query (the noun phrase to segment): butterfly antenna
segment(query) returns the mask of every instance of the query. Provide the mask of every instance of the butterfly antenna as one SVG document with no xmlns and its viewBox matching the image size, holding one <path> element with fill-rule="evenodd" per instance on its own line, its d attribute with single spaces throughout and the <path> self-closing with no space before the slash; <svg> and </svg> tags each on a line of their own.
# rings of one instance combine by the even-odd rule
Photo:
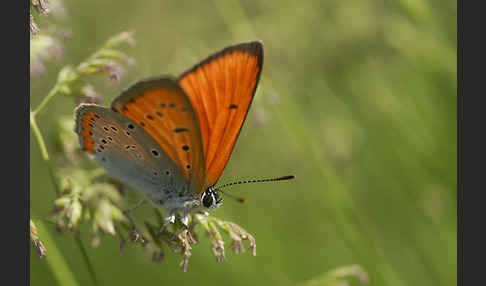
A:
<svg viewBox="0 0 486 286">
<path fill-rule="evenodd" d="M 260 179 L 248 180 L 232 182 L 225 184 L 215 188 L 214 190 L 222 193 L 228 196 L 233 198 L 239 202 L 243 204 L 247 202 L 247 199 L 234 196 L 228 193 L 222 191 L 221 189 L 227 187 L 234 185 L 240 184 L 255 183 L 267 182 L 274 181 L 280 181 L 293 179 L 296 177 L 293 175 L 286 175 L 288 176 L 284 176 L 275 178 Z"/>
<path fill-rule="evenodd" d="M 238 181 L 225 184 L 221 186 L 214 188 L 216 189 L 220 189 L 234 185 L 238 184 L 257 183 L 264 182 L 277 181 L 281 181 L 286 180 L 293 179 L 296 177 L 293 175 L 287 175 L 289 176 L 285 176 L 276 178 L 258 179 L 242 181 Z"/>
</svg>

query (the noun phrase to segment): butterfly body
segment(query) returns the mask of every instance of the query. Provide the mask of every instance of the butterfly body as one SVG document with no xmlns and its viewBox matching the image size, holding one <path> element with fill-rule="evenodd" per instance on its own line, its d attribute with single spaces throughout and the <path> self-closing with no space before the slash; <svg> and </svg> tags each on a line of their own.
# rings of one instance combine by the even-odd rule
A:
<svg viewBox="0 0 486 286">
<path fill-rule="evenodd" d="M 82 104 L 75 111 L 76 130 L 82 149 L 93 156 L 113 177 L 142 192 L 156 205 L 165 208 L 171 218 L 175 212 L 189 213 L 207 209 L 212 209 L 221 205 L 221 200 L 212 187 L 218 180 L 230 156 L 257 87 L 263 59 L 263 50 L 260 42 L 251 42 L 231 46 L 211 56 L 186 72 L 176 79 L 171 77 L 151 78 L 137 82 L 112 101 L 111 109 L 91 104 Z"/>
</svg>

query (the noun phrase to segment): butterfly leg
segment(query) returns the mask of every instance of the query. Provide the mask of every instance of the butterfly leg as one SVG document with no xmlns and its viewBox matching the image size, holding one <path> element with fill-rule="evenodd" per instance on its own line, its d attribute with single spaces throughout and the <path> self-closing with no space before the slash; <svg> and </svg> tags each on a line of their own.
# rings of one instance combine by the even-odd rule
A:
<svg viewBox="0 0 486 286">
<path fill-rule="evenodd" d="M 175 221 L 175 213 L 171 213 L 170 215 L 165 218 L 165 221 L 161 228 L 159 233 L 163 233 L 165 229 L 169 224 L 173 224 Z"/>
<path fill-rule="evenodd" d="M 185 227 L 181 227 L 180 229 L 176 231 L 172 237 L 172 240 L 174 240 L 178 237 L 181 232 L 189 228 Z"/>
<path fill-rule="evenodd" d="M 183 214 L 185 215 L 180 219 L 181 223 L 186 227 L 184 228 L 188 228 L 189 218 L 187 214 Z"/>
<path fill-rule="evenodd" d="M 179 235 L 181 233 L 185 230 L 189 230 L 189 227 L 188 229 L 187 225 L 182 224 L 184 225 L 176 231 L 172 237 L 172 240 L 175 240 Z"/>
<path fill-rule="evenodd" d="M 135 209 L 141 205 L 145 202 L 145 198 L 142 199 L 134 205 L 123 211 L 124 214 L 127 214 Z"/>
<path fill-rule="evenodd" d="M 176 214 L 172 213 L 167 217 L 165 218 L 166 222 L 164 225 L 164 226 L 169 224 L 169 223 L 173 224 L 175 221 L 175 215 Z"/>
<path fill-rule="evenodd" d="M 183 213 L 185 214 L 180 218 L 180 222 L 182 223 L 182 227 L 181 227 L 176 231 L 172 237 L 172 240 L 176 239 L 179 234 L 183 231 L 185 230 L 189 230 L 189 215 L 187 213 Z"/>
</svg>

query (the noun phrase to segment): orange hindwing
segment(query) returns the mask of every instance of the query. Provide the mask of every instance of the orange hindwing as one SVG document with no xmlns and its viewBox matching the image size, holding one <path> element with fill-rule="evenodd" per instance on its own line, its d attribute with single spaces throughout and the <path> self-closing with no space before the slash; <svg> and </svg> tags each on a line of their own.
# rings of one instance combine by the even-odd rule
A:
<svg viewBox="0 0 486 286">
<path fill-rule="evenodd" d="M 163 149 L 166 153 L 184 174 L 186 180 L 191 182 L 198 193 L 203 189 L 205 174 L 203 149 L 201 143 L 201 134 L 196 115 L 189 100 L 176 81 L 170 78 L 160 78 L 158 79 L 150 79 L 136 83 L 125 91 L 112 102 L 112 109 L 117 112 L 129 118 L 144 129 Z"/>
</svg>

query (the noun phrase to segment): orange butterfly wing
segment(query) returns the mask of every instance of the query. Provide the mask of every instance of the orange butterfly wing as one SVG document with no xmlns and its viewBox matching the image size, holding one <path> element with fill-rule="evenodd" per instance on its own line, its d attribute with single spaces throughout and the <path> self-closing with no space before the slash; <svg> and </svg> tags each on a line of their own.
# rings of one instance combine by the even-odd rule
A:
<svg viewBox="0 0 486 286">
<path fill-rule="evenodd" d="M 212 186 L 217 182 L 228 161 L 250 106 L 258 83 L 263 62 L 263 45 L 259 42 L 250 42 L 230 46 L 212 55 L 181 75 L 179 79 L 179 84 L 188 96 L 197 115 L 200 125 L 204 155 L 206 159 L 205 166 L 208 181 Z"/>
<path fill-rule="evenodd" d="M 113 100 L 112 105 L 113 110 L 131 119 L 149 133 L 184 174 L 185 180 L 190 182 L 197 193 L 203 192 L 207 184 L 205 180 L 205 173 L 204 156 L 198 120 L 190 101 L 176 81 L 170 78 L 160 78 L 158 79 L 150 79 L 138 82 L 126 90 L 118 97 Z"/>
</svg>

